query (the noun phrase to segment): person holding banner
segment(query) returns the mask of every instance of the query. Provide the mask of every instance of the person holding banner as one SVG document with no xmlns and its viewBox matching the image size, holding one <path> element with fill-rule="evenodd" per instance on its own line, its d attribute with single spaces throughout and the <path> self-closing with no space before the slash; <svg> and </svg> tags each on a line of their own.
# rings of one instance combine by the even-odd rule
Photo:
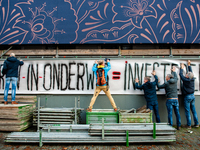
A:
<svg viewBox="0 0 200 150">
<path fill-rule="evenodd" d="M 199 125 L 197 113 L 195 107 L 195 99 L 194 92 L 195 88 L 194 83 L 195 81 L 194 76 L 192 72 L 191 63 L 189 59 L 188 61 L 188 71 L 189 71 L 184 77 L 183 72 L 184 67 L 185 69 L 185 65 L 182 63 L 181 65 L 180 72 L 179 74 L 182 81 L 183 82 L 182 93 L 184 96 L 184 101 L 185 113 L 187 121 L 187 128 L 190 129 L 191 129 L 191 122 L 190 109 L 191 109 L 193 116 L 195 125 L 193 126 L 197 128 L 199 127 Z"/>
<path fill-rule="evenodd" d="M 158 76 L 157 78 L 156 73 L 154 70 L 152 73 L 153 77 L 154 75 L 155 80 L 154 82 L 150 82 L 150 78 L 148 77 L 144 77 L 144 84 L 139 86 L 139 84 L 138 86 L 139 81 L 136 77 L 135 81 L 136 83 L 135 82 L 135 87 L 138 89 L 142 89 L 144 90 L 144 94 L 147 104 L 147 108 L 154 111 L 156 118 L 156 122 L 159 123 L 160 123 L 160 117 L 159 115 L 158 104 L 156 90 L 156 86 L 158 82 Z"/>
<path fill-rule="evenodd" d="M 4 94 L 4 103 L 5 105 L 8 104 L 7 100 L 8 94 L 10 83 L 12 84 L 12 90 L 11 94 L 12 100 L 12 104 L 19 104 L 15 102 L 16 89 L 17 85 L 18 77 L 18 67 L 24 64 L 24 63 L 21 59 L 20 61 L 16 58 L 14 53 L 11 53 L 9 58 L 8 58 L 4 61 L 2 73 L 5 74 L 6 74 L 6 80 Z"/>
<path fill-rule="evenodd" d="M 96 60 L 94 65 L 92 69 L 92 70 L 94 73 L 96 77 L 96 87 L 95 91 L 88 108 L 87 109 L 88 112 L 91 112 L 94 104 L 96 100 L 96 99 L 101 91 L 103 90 L 105 94 L 106 94 L 109 99 L 112 106 L 115 112 L 117 111 L 117 107 L 112 96 L 111 95 L 108 85 L 107 76 L 108 71 L 111 69 L 110 59 L 105 59 L 106 63 L 107 61 L 107 66 L 105 66 L 105 62 L 102 60 L 96 61 L 98 60 Z"/>
<path fill-rule="evenodd" d="M 177 75 L 175 71 L 176 71 L 176 67 L 174 65 L 172 70 L 172 74 L 168 74 L 166 77 L 166 82 L 165 80 L 164 84 L 160 85 L 158 83 L 158 88 L 160 89 L 165 88 L 166 94 L 167 99 L 166 104 L 167 109 L 168 113 L 168 121 L 171 126 L 173 125 L 172 110 L 174 109 L 175 114 L 176 116 L 177 130 L 180 130 L 181 122 L 181 120 L 179 110 L 179 106 L 177 90 L 177 82 L 178 80 Z"/>
</svg>

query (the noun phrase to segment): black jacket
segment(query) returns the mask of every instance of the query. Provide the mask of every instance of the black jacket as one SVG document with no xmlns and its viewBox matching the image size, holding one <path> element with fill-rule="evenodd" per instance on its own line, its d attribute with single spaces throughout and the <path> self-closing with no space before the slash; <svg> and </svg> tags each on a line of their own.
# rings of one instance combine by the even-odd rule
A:
<svg viewBox="0 0 200 150">
<path fill-rule="evenodd" d="M 183 74 L 183 69 L 180 69 L 180 74 L 179 72 L 180 77 L 183 82 L 182 93 L 184 95 L 193 94 L 195 89 L 194 84 L 194 78 L 190 79 L 191 78 L 186 78 Z M 190 72 L 192 72 L 192 70 L 191 66 L 188 66 L 189 73 Z"/>
<path fill-rule="evenodd" d="M 24 63 L 23 61 L 19 61 L 17 58 L 12 56 L 13 57 L 6 58 L 8 59 L 4 61 L 3 69 L 2 73 L 5 74 L 6 74 L 6 78 L 9 77 L 18 77 L 18 67 L 24 64 Z"/>
<path fill-rule="evenodd" d="M 156 86 L 158 82 L 158 78 L 155 74 L 154 78 L 155 76 L 155 81 L 153 82 L 149 82 L 149 81 L 140 86 L 139 86 L 137 82 L 135 85 L 135 87 L 138 89 L 143 89 L 144 91 L 144 95 L 147 102 L 148 103 L 158 102 L 157 101 Z"/>
</svg>

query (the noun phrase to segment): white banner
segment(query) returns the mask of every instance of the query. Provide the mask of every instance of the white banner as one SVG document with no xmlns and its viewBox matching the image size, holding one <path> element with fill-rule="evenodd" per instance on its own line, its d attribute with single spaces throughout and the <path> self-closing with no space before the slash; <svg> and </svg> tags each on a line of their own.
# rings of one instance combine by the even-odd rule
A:
<svg viewBox="0 0 200 150">
<path fill-rule="evenodd" d="M 92 67 L 95 61 L 96 60 L 30 60 L 26 60 L 19 70 L 19 76 L 17 94 L 93 94 L 95 88 L 96 82 L 96 78 L 92 71 Z M 141 85 L 145 76 L 150 76 L 153 82 L 154 78 L 151 74 L 152 70 L 155 69 L 156 73 L 160 80 L 160 84 L 163 84 L 166 75 L 171 73 L 171 68 L 173 65 L 177 66 L 176 71 L 179 79 L 177 88 L 179 95 L 181 92 L 180 84 L 179 69 L 180 63 L 187 65 L 187 61 L 179 60 L 155 59 L 126 59 L 122 60 L 111 60 L 111 69 L 108 74 L 109 78 L 109 84 L 110 90 L 112 94 L 143 94 L 143 91 L 134 88 L 134 79 L 139 78 Z M 195 85 L 196 95 L 200 95 L 199 86 L 199 63 L 196 59 L 195 61 L 191 61 L 193 71 L 195 78 Z M 0 93 L 3 94 L 5 85 L 5 76 L 0 78 Z M 157 94 L 165 94 L 164 89 L 157 91 Z M 1 68 L 2 70 L 3 61 L 1 61 Z M 186 70 L 183 71 L 186 72 Z"/>
</svg>

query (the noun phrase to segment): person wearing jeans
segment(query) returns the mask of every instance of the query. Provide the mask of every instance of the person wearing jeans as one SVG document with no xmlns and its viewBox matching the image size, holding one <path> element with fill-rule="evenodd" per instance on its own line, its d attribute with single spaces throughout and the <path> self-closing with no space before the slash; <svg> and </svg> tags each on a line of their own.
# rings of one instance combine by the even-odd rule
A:
<svg viewBox="0 0 200 150">
<path fill-rule="evenodd" d="M 10 84 L 11 82 L 12 87 L 11 98 L 13 99 L 11 99 L 13 103 L 15 100 L 16 90 L 18 78 L 16 77 L 7 77 L 6 80 L 5 88 L 4 93 L 4 100 L 7 101 L 8 93 Z"/>
<path fill-rule="evenodd" d="M 173 123 L 172 112 L 174 108 L 174 110 L 176 117 L 177 129 L 180 130 L 181 122 L 181 120 L 179 110 L 179 106 L 177 90 L 177 80 L 178 80 L 176 72 L 175 73 L 176 69 L 174 65 L 172 71 L 172 74 L 168 74 L 166 77 L 166 82 L 165 80 L 164 84 L 160 85 L 159 84 L 157 85 L 159 89 L 165 88 L 166 94 L 167 99 L 166 104 L 167 109 L 168 113 L 168 121 L 171 126 L 173 125 Z"/>
<path fill-rule="evenodd" d="M 166 104 L 167 109 L 168 113 L 168 121 L 170 125 L 174 125 L 173 124 L 172 114 L 173 108 L 176 116 L 177 128 L 179 131 L 181 124 L 181 120 L 179 110 L 179 105 L 178 98 L 175 98 L 171 99 L 167 99 Z"/>
<path fill-rule="evenodd" d="M 144 94 L 147 104 L 147 108 L 154 111 L 154 113 L 156 117 L 156 122 L 159 123 L 160 123 L 160 117 L 159 115 L 158 104 L 156 90 L 156 86 L 158 82 L 158 76 L 157 78 L 156 73 L 154 70 L 152 73 L 153 77 L 154 75 L 155 80 L 154 82 L 150 82 L 150 78 L 148 77 L 144 77 L 144 84 L 140 85 L 138 85 L 139 80 L 136 77 L 135 82 L 136 82 L 135 85 L 136 89 L 142 89 L 144 90 Z"/>
<path fill-rule="evenodd" d="M 184 101 L 185 113 L 187 121 L 187 128 L 190 129 L 191 129 L 191 122 L 190 109 L 191 109 L 194 119 L 194 125 L 195 123 L 194 127 L 199 127 L 199 124 L 197 114 L 195 107 L 195 102 L 194 89 L 195 91 L 194 82 L 194 76 L 192 72 L 192 69 L 190 65 L 191 63 L 189 59 L 188 61 L 188 71 L 189 71 L 184 77 L 183 72 L 183 70 L 185 66 L 184 64 L 181 64 L 180 72 L 179 74 L 182 81 L 183 82 L 182 93 L 184 96 Z"/>
<path fill-rule="evenodd" d="M 12 84 L 12 89 L 11 94 L 12 100 L 12 104 L 19 104 L 15 102 L 16 89 L 17 85 L 18 77 L 18 67 L 24 64 L 22 60 L 20 60 L 20 61 L 16 58 L 14 53 L 11 53 L 9 58 L 7 58 L 4 62 L 2 73 L 5 74 L 6 74 L 6 80 L 4 94 L 4 103 L 5 105 L 8 104 L 7 98 L 8 96 L 8 94 L 10 83 Z"/>
</svg>

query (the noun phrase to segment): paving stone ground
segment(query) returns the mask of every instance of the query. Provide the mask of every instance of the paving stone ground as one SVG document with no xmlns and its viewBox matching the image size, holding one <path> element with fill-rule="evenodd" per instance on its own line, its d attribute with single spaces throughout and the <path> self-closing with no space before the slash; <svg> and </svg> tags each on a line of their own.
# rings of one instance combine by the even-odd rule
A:
<svg viewBox="0 0 200 150">
<path fill-rule="evenodd" d="M 189 133 L 187 128 L 182 127 L 181 130 L 176 131 L 177 140 L 176 142 L 168 143 L 155 143 L 145 144 L 147 143 L 139 144 L 130 144 L 127 148 L 125 144 L 115 145 L 117 144 L 45 144 L 41 147 L 38 146 L 38 144 L 12 144 L 4 143 L 4 139 L 9 132 L 0 132 L 0 150 L 200 150 L 200 128 L 192 128 L 193 133 Z M 37 130 L 35 128 L 31 128 L 23 132 L 27 132 Z"/>
</svg>

